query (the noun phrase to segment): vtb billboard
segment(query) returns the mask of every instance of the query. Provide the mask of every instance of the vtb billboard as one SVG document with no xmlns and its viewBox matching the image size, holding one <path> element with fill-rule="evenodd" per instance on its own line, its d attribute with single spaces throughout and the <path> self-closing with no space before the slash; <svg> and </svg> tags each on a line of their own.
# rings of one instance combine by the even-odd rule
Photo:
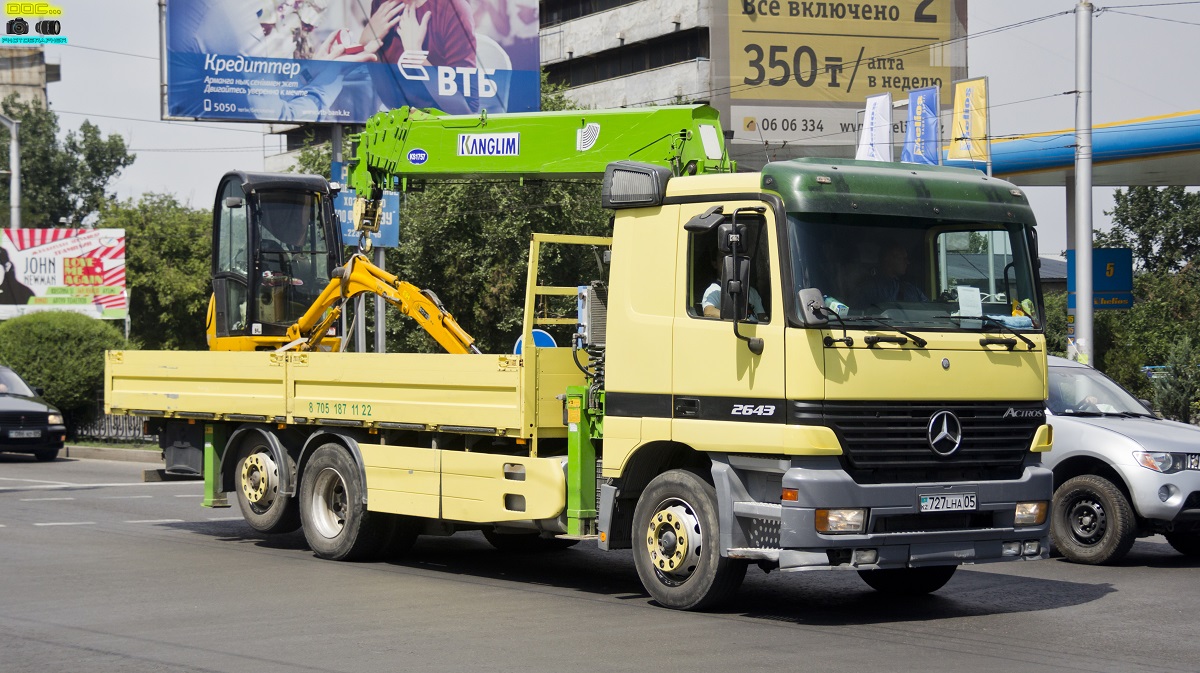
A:
<svg viewBox="0 0 1200 673">
<path fill-rule="evenodd" d="M 864 102 L 868 96 L 890 93 L 895 101 L 906 101 L 910 90 L 936 86 L 945 105 L 952 101 L 951 83 L 966 76 L 966 0 L 897 0 L 877 3 L 794 0 L 714 0 L 712 41 L 714 102 L 737 140 L 795 145 L 854 145 L 863 120 Z M 898 144 L 904 142 L 904 121 L 892 125 Z"/>
<path fill-rule="evenodd" d="M 373 113 L 402 106 L 433 107 L 452 113 L 535 111 L 539 106 L 540 75 L 537 0 L 217 0 L 168 0 L 163 6 L 165 85 L 164 118 L 281 122 L 364 123 Z"/>
</svg>

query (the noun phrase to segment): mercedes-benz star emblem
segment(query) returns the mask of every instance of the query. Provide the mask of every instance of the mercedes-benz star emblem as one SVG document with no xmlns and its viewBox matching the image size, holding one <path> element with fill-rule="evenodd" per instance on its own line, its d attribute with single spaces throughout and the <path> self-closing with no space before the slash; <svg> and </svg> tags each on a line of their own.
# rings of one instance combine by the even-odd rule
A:
<svg viewBox="0 0 1200 673">
<path fill-rule="evenodd" d="M 927 439 L 932 450 L 940 456 L 947 457 L 955 453 L 960 446 L 962 439 L 962 428 L 960 420 L 949 410 L 941 410 L 931 416 L 927 429 Z"/>
</svg>

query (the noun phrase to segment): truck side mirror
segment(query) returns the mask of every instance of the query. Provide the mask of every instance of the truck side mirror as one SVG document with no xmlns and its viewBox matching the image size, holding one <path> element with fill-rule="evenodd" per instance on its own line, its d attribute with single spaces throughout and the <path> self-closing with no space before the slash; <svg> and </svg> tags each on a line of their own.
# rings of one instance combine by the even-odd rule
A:
<svg viewBox="0 0 1200 673">
<path fill-rule="evenodd" d="M 721 282 L 722 291 L 721 296 L 720 316 L 722 320 L 743 320 L 749 313 L 750 267 L 748 258 L 743 256 L 725 255 L 722 259 Z"/>
<path fill-rule="evenodd" d="M 798 293 L 800 308 L 800 313 L 803 324 L 807 327 L 819 327 L 828 324 L 828 318 L 820 311 L 824 306 L 824 299 L 822 291 L 818 288 L 802 288 Z"/>
</svg>

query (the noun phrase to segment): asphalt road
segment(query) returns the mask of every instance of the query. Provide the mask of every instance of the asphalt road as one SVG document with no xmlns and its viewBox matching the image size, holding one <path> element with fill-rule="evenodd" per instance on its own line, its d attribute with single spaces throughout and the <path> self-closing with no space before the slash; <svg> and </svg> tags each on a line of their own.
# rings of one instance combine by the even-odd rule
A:
<svg viewBox="0 0 1200 673">
<path fill-rule="evenodd" d="M 869 590 L 853 572 L 765 573 L 752 569 L 735 605 L 715 614 L 680 613 L 659 608 L 642 592 L 628 552 L 601 552 L 585 544 L 567 551 L 532 555 L 495 552 L 476 532 L 422 540 L 405 559 L 371 563 L 333 563 L 314 558 L 300 533 L 266 538 L 248 528 L 233 509 L 202 509 L 200 482 L 141 482 L 142 470 L 156 465 L 68 458 L 44 465 L 24 456 L 0 454 L 0 672 L 189 671 L 456 671 L 653 671 L 920 671 L 1200 671 L 1200 561 L 1176 555 L 1160 537 L 1139 541 L 1122 566 L 1085 568 L 1056 559 L 963 569 L 936 595 L 915 600 L 890 600 Z"/>
</svg>

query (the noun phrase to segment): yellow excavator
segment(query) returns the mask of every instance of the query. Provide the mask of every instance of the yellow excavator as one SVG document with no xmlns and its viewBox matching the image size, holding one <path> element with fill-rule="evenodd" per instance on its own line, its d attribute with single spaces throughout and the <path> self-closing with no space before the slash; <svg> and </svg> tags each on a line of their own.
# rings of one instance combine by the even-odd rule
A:
<svg viewBox="0 0 1200 673">
<path fill-rule="evenodd" d="M 319 176 L 231 171 L 222 178 L 214 207 L 212 274 L 214 291 L 208 310 L 206 329 L 209 350 L 340 350 L 344 342 L 337 325 L 345 302 L 365 292 L 378 295 L 423 327 L 448 353 L 479 353 L 471 336 L 462 329 L 432 291 L 419 289 L 376 266 L 361 252 L 355 252 L 342 264 L 342 247 L 329 183 Z"/>
</svg>

